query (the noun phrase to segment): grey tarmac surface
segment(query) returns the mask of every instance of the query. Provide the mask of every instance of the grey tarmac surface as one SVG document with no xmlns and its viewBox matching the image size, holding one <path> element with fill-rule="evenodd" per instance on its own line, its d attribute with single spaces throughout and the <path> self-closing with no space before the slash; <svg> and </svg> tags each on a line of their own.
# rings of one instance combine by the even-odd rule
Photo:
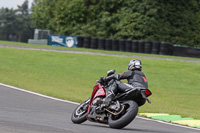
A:
<svg viewBox="0 0 200 133">
<path fill-rule="evenodd" d="M 112 129 L 107 125 L 89 122 L 86 122 L 82 124 L 73 124 L 71 121 L 71 115 L 73 111 L 78 105 L 66 102 L 65 102 L 43 97 L 7 87 L 0 85 L 0 133 L 123 133 L 182 133 L 200 133 L 200 130 L 182 127 L 161 123 L 156 121 L 146 120 L 142 118 L 138 117 L 130 124 L 125 128 L 120 130 Z"/>
</svg>

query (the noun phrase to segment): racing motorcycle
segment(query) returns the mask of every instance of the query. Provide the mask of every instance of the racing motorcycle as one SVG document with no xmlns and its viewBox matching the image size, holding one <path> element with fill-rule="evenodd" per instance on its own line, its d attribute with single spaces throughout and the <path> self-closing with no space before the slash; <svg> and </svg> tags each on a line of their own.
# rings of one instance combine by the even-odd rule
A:
<svg viewBox="0 0 200 133">
<path fill-rule="evenodd" d="M 100 123 L 107 124 L 112 128 L 119 129 L 123 128 L 133 121 L 136 116 L 138 112 L 138 108 L 146 103 L 146 101 L 151 104 L 151 101 L 147 98 L 152 94 L 149 89 L 139 88 L 128 90 L 124 93 L 121 93 L 117 94 L 108 107 L 103 103 L 103 100 L 106 96 L 106 91 L 109 86 L 116 79 L 110 79 L 112 80 L 106 82 L 99 79 L 93 89 L 93 91 L 91 97 L 82 103 L 76 108 L 72 114 L 71 119 L 73 123 L 78 124 L 82 123 L 88 120 L 92 122 L 96 122 Z M 115 73 L 115 70 L 111 70 L 107 72 L 107 76 L 109 76 Z"/>
</svg>

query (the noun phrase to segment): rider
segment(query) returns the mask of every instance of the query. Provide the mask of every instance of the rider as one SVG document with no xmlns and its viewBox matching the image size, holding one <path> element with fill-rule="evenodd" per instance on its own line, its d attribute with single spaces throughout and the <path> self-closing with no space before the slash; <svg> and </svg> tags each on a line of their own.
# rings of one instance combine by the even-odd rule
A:
<svg viewBox="0 0 200 133">
<path fill-rule="evenodd" d="M 121 93 L 126 92 L 126 90 L 134 89 L 139 88 L 143 88 L 148 89 L 148 83 L 145 74 L 141 71 L 142 69 L 142 63 L 141 61 L 137 59 L 134 59 L 130 61 L 128 65 L 128 71 L 125 72 L 121 74 L 114 74 L 110 76 L 103 78 L 102 80 L 106 81 L 110 81 L 112 79 L 116 79 L 108 88 L 106 95 L 106 98 L 103 99 L 104 104 L 108 106 L 118 92 Z M 120 80 L 122 79 L 127 79 L 128 81 L 128 83 L 122 83 Z"/>
</svg>

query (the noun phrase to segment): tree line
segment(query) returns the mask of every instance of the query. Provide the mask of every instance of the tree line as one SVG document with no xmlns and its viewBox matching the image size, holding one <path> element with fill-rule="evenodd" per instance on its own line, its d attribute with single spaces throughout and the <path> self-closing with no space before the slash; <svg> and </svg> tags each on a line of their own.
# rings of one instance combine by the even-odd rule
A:
<svg viewBox="0 0 200 133">
<path fill-rule="evenodd" d="M 31 20 L 29 24 L 34 28 L 46 29 L 50 30 L 52 34 L 70 35 L 79 36 L 88 36 L 101 38 L 122 39 L 139 40 L 158 41 L 162 42 L 163 41 L 168 42 L 172 44 L 176 44 L 192 46 L 200 46 L 200 0 L 177 0 L 179 1 L 171 0 L 34 0 L 34 5 L 32 8 L 32 12 L 29 18 L 31 16 Z M 24 31 L 28 27 L 21 27 Z M 22 15 L 21 13 L 16 15 Z M 16 33 L 19 35 L 21 33 Z"/>
<path fill-rule="evenodd" d="M 31 11 L 28 7 L 28 0 L 24 0 L 26 1 L 21 5 L 20 6 L 19 4 L 17 9 L 10 8 L 12 9 L 6 8 L 1 8 L 0 11 L 0 40 L 16 41 L 23 42 L 27 42 L 30 37 L 31 39 L 33 35 L 33 31 L 31 15 Z"/>
<path fill-rule="evenodd" d="M 171 0 L 72 0 L 37 0 L 37 4 L 33 8 L 34 11 L 32 15 L 33 20 L 36 26 L 40 28 L 49 29 L 55 34 L 59 34 L 81 36 L 89 36 L 103 38 L 110 38 L 139 40 L 160 41 L 164 41 L 169 42 L 173 44 L 177 44 L 193 46 L 200 46 L 200 0 L 177 0 L 179 1 Z"/>
</svg>

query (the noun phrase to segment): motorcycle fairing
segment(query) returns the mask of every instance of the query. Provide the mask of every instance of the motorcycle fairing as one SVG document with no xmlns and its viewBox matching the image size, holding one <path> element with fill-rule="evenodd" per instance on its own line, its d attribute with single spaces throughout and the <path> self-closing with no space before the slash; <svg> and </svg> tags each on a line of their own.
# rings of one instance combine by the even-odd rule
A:
<svg viewBox="0 0 200 133">
<path fill-rule="evenodd" d="M 91 110 L 91 106 L 93 101 L 96 97 L 101 97 L 99 96 L 104 97 L 106 96 L 105 88 L 101 86 L 102 85 L 98 83 L 94 86 L 93 90 L 90 100 L 90 101 L 87 113 L 87 119 L 88 117 L 88 116 Z"/>
</svg>

